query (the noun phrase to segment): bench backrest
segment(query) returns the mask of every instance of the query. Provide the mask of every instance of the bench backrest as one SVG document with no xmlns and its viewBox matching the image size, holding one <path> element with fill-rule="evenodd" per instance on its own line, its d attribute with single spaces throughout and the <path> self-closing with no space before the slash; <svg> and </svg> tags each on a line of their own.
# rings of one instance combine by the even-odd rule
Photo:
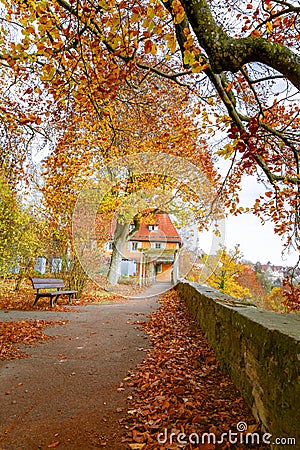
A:
<svg viewBox="0 0 300 450">
<path fill-rule="evenodd" d="M 51 289 L 64 288 L 64 281 L 63 279 L 49 278 L 31 278 L 32 284 L 34 289 Z"/>
</svg>

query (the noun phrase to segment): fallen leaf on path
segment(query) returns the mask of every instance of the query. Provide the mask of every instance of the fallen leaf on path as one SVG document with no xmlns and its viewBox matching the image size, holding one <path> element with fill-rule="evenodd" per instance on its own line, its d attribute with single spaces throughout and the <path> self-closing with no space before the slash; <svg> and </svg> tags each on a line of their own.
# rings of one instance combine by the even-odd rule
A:
<svg viewBox="0 0 300 450">
<path fill-rule="evenodd" d="M 138 444 L 134 443 L 132 444 L 128 444 L 130 448 L 130 449 L 137 450 L 143 449 L 146 445 L 145 443 L 141 444 Z"/>
<path fill-rule="evenodd" d="M 60 441 L 57 441 L 53 443 L 48 445 L 48 448 L 53 448 L 57 447 L 60 443 Z"/>
<path fill-rule="evenodd" d="M 147 433 L 142 433 L 136 430 L 133 430 L 132 433 L 133 441 L 134 439 L 135 443 L 143 443 L 145 442 L 145 438 Z"/>
</svg>

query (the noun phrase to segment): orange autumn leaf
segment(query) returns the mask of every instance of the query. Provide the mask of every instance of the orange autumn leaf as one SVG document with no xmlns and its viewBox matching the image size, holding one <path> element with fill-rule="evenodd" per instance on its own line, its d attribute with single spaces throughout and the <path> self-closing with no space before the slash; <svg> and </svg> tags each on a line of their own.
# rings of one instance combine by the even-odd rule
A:
<svg viewBox="0 0 300 450">
<path fill-rule="evenodd" d="M 55 441 L 57 442 L 53 442 L 53 443 L 48 445 L 48 448 L 54 448 L 60 445 L 60 441 Z"/>
</svg>

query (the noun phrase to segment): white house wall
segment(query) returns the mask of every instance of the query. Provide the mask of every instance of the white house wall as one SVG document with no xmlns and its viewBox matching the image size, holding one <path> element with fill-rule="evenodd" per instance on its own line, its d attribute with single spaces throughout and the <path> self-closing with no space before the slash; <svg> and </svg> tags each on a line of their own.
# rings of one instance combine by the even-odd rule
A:
<svg viewBox="0 0 300 450">
<path fill-rule="evenodd" d="M 124 261 L 124 259 L 121 263 L 121 275 L 129 276 L 133 276 L 137 274 L 137 263 L 133 261 Z"/>
</svg>

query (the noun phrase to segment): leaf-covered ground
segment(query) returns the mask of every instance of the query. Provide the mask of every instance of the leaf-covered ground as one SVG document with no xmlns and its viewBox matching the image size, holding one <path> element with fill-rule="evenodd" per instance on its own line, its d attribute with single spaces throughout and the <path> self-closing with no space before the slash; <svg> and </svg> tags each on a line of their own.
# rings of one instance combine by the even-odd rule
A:
<svg viewBox="0 0 300 450">
<path fill-rule="evenodd" d="M 150 321 L 143 324 L 144 329 L 150 337 L 152 348 L 147 357 L 126 380 L 133 390 L 126 422 L 127 434 L 124 440 L 131 449 L 193 449 L 198 448 L 204 450 L 223 449 L 266 449 L 270 447 L 263 444 L 243 444 L 244 437 L 238 434 L 239 443 L 234 443 L 235 437 L 221 441 L 221 433 L 237 432 L 236 424 L 247 423 L 247 433 L 259 432 L 259 427 L 246 404 L 229 377 L 221 371 L 214 353 L 200 329 L 190 317 L 185 305 L 174 290 L 163 296 L 161 307 L 150 316 Z M 203 433 L 213 433 L 217 436 L 215 444 L 212 437 L 202 440 Z M 160 437 L 158 442 L 158 433 L 163 433 Z M 168 440 L 164 443 L 166 434 Z M 196 439 L 201 439 L 199 445 Z"/>
<path fill-rule="evenodd" d="M 46 311 L 71 312 L 77 310 L 72 308 L 68 304 L 68 299 L 66 296 L 58 298 L 58 303 L 51 308 L 49 303 L 49 298 L 41 298 L 34 307 L 33 304 L 35 297 L 35 291 L 27 279 L 19 290 L 15 290 L 14 287 L 15 282 L 12 280 L 6 280 L 0 279 L 0 309 L 9 310 Z M 74 306 L 86 305 L 90 303 L 103 303 L 109 301 L 119 300 L 121 298 L 94 288 L 89 288 L 85 294 L 79 299 L 73 299 L 72 304 Z"/>
<path fill-rule="evenodd" d="M 28 355 L 24 351 L 20 350 L 19 345 L 24 344 L 34 344 L 38 341 L 44 341 L 55 337 L 46 335 L 42 330 L 47 327 L 57 325 L 63 325 L 67 323 L 67 321 L 53 321 L 39 320 L 25 321 L 10 322 L 0 322 L 0 359 L 4 360 L 28 357 Z"/>
</svg>

